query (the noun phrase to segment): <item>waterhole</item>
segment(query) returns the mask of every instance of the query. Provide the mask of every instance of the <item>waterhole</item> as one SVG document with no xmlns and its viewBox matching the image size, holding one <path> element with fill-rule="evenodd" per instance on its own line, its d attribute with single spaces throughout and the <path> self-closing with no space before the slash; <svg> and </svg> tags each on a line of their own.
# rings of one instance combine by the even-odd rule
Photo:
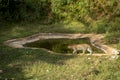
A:
<svg viewBox="0 0 120 80">
<path fill-rule="evenodd" d="M 93 53 L 101 53 L 102 51 L 96 48 L 91 45 L 89 39 L 87 38 L 83 38 L 81 39 L 49 39 L 41 40 L 34 42 L 25 44 L 24 46 L 29 47 L 43 48 L 53 51 L 57 53 L 72 53 L 72 50 L 67 48 L 68 45 L 75 44 L 89 44 L 91 47 L 93 51 Z M 79 53 L 82 53 L 82 51 L 79 51 Z M 88 53 L 87 51 L 86 53 Z"/>
</svg>

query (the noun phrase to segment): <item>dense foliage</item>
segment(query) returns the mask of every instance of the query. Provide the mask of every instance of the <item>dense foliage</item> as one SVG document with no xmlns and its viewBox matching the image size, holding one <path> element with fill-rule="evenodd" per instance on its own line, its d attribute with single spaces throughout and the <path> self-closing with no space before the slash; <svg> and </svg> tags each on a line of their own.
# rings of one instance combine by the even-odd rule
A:
<svg viewBox="0 0 120 80">
<path fill-rule="evenodd" d="M 105 19 L 109 19 L 113 17 L 119 16 L 120 10 L 120 5 L 119 0 L 87 0 L 0 0 L 0 7 L 1 17 L 5 17 L 18 20 L 25 19 L 40 19 L 44 16 L 48 16 L 53 18 L 55 20 L 59 19 L 60 20 L 62 19 L 73 20 L 73 19 L 82 21 L 86 22 L 91 23 L 91 21 L 102 19 L 104 17 Z M 2 16 L 3 15 L 5 16 Z"/>
<path fill-rule="evenodd" d="M 4 20 L 11 21 L 30 21 L 39 20 L 45 18 L 47 18 L 45 17 L 49 14 L 47 13 L 50 12 L 50 6 L 49 8 L 50 3 L 48 1 L 50 0 L 0 0 L 0 16 L 1 14 L 0 18 Z"/>
<path fill-rule="evenodd" d="M 118 36 L 120 33 L 120 26 L 119 28 L 120 22 L 120 1 L 118 0 L 0 0 L 0 20 L 11 21 L 17 22 L 22 21 L 30 22 L 43 21 L 46 23 L 53 23 L 66 22 L 68 23 L 72 21 L 77 21 L 84 24 L 87 27 L 85 32 L 105 33 L 107 33 L 106 36 L 107 36 L 106 38 L 107 42 L 111 42 L 113 41 L 108 41 L 112 39 L 111 37 L 115 35 L 115 41 L 113 42 L 119 42 L 119 40 Z M 112 34 L 111 32 L 112 30 Z M 117 37 L 117 41 L 116 39 Z"/>
<path fill-rule="evenodd" d="M 52 6 L 53 4 L 52 9 L 53 13 L 58 14 L 56 15 L 60 15 L 58 16 L 62 18 L 73 19 L 80 20 L 81 22 L 81 20 L 87 23 L 87 22 L 90 23 L 95 20 L 98 20 L 103 18 L 104 17 L 105 19 L 109 19 L 108 20 L 114 16 L 114 17 L 119 15 L 120 11 L 120 6 L 119 1 L 115 0 L 106 0 L 108 1 L 104 0 L 52 0 Z"/>
</svg>

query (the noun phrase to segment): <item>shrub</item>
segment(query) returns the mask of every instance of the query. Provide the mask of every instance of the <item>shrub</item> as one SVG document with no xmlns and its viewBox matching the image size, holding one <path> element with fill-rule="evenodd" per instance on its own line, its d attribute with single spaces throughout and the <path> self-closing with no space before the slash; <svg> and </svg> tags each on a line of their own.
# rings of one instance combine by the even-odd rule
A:
<svg viewBox="0 0 120 80">
<path fill-rule="evenodd" d="M 109 43 L 116 44 L 120 42 L 120 33 L 118 32 L 114 32 L 110 33 L 111 32 L 107 33 L 105 39 L 106 43 Z"/>
<path fill-rule="evenodd" d="M 108 21 L 105 19 L 100 19 L 102 20 L 98 20 L 90 23 L 92 24 L 89 25 L 90 29 L 88 29 L 92 32 L 97 33 L 105 33 L 108 27 Z"/>
<path fill-rule="evenodd" d="M 111 20 L 108 24 L 108 26 L 106 30 L 107 34 L 106 32 L 106 38 L 105 36 L 106 43 L 118 43 L 120 40 L 120 25 L 119 27 L 120 23 L 120 19 L 119 18 L 115 18 Z"/>
<path fill-rule="evenodd" d="M 47 15 L 48 17 L 48 12 L 49 14 L 51 7 L 50 9 L 50 4 L 49 0 L 1 0 L 0 3 L 0 16 L 2 16 L 2 20 L 3 19 L 11 21 L 19 21 L 23 20 L 26 21 L 24 20 L 29 21 L 40 20 L 46 18 Z"/>
</svg>

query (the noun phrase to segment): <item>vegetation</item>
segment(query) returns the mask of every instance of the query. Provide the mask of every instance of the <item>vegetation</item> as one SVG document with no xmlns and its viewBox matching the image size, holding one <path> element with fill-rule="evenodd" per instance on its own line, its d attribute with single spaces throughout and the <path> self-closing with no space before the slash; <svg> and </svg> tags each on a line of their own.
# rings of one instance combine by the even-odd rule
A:
<svg viewBox="0 0 120 80">
<path fill-rule="evenodd" d="M 101 57 L 87 56 L 72 55 L 62 54 L 51 54 L 48 52 L 41 49 L 36 50 L 26 49 L 14 49 L 4 45 L 4 41 L 11 39 L 24 37 L 27 36 L 40 32 L 50 32 L 55 33 L 53 32 L 64 33 L 98 33 L 105 34 L 106 36 L 105 40 L 108 45 L 114 45 L 115 43 L 115 48 L 120 49 L 120 14 L 120 1 L 118 0 L 63 0 L 0 0 L 0 79 L 5 79 L 22 80 L 120 80 L 120 70 L 119 72 L 120 67 L 119 62 L 120 64 L 120 58 L 119 58 L 115 60 L 111 60 L 106 56 Z"/>
<path fill-rule="evenodd" d="M 80 31 L 83 33 L 88 33 L 92 32 L 97 33 L 106 33 L 106 42 L 111 43 L 112 43 L 111 39 L 111 37 L 114 37 L 114 35 L 119 36 L 120 26 L 119 28 L 120 20 L 120 1 L 118 0 L 106 0 L 108 1 L 102 0 L 83 0 L 85 1 L 79 0 L 0 0 L 0 18 L 2 21 L 23 22 L 38 22 L 44 24 L 59 23 L 68 24 L 72 22 L 70 21 L 74 21 L 80 23 L 81 23 L 86 26 L 85 27 L 84 30 Z M 120 38 L 116 38 L 117 42 L 119 42 Z M 112 29 L 112 34 L 111 32 Z M 117 34 L 116 32 L 117 29 Z"/>
</svg>

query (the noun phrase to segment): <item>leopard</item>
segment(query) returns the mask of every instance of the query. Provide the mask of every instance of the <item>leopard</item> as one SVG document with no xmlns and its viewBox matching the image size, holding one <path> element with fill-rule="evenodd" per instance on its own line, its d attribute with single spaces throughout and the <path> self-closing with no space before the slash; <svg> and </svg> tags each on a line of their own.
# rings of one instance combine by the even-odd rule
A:
<svg viewBox="0 0 120 80">
<path fill-rule="evenodd" d="M 86 44 L 71 44 L 73 45 L 68 45 L 68 48 L 73 50 L 73 52 L 71 53 L 76 54 L 78 52 L 76 51 L 82 50 L 84 55 L 87 50 L 91 55 L 93 52 L 93 51 L 90 45 Z"/>
</svg>

